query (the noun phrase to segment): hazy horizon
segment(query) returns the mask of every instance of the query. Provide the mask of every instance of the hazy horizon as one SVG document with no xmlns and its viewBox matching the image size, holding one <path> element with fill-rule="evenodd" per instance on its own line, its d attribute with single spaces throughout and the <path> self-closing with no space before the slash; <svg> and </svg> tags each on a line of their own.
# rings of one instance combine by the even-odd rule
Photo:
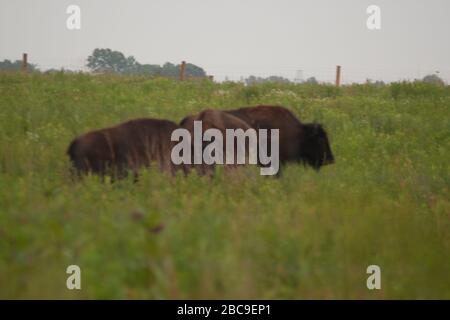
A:
<svg viewBox="0 0 450 320">
<path fill-rule="evenodd" d="M 343 83 L 361 82 L 367 79 L 389 81 L 419 78 L 438 71 L 441 78 L 450 83 L 450 41 L 448 41 L 450 2 L 445 0 L 416 1 L 356 0 L 333 1 L 329 0 L 307 1 L 284 0 L 212 1 L 203 0 L 179 1 L 172 0 L 132 1 L 43 0 L 39 1 L 23 0 L 8 1 L 0 0 L 0 59 L 19 60 L 23 52 L 28 52 L 30 63 L 35 63 L 43 70 L 53 68 L 84 69 L 85 61 L 95 48 L 109 48 L 135 57 L 140 63 L 162 64 L 168 61 L 177 64 L 183 60 L 198 65 L 218 80 L 238 80 L 249 75 L 262 76 L 278 75 L 293 79 L 297 76 L 297 70 L 302 70 L 303 79 L 314 76 L 320 81 L 334 81 L 335 65 L 342 65 Z M 81 30 L 67 30 L 66 25 L 67 15 L 66 8 L 73 3 L 81 8 Z M 381 30 L 368 30 L 366 26 L 367 15 L 366 8 L 373 3 L 381 8 Z"/>
</svg>

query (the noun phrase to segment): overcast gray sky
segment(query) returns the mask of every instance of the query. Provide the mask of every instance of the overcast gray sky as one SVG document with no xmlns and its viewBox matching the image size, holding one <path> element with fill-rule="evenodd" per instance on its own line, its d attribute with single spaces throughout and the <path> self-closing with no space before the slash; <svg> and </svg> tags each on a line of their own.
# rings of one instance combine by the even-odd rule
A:
<svg viewBox="0 0 450 320">
<path fill-rule="evenodd" d="M 183 60 L 199 65 L 220 80 L 226 76 L 235 79 L 252 74 L 263 76 L 278 75 L 294 78 L 297 70 L 303 70 L 303 77 L 315 76 L 322 81 L 334 79 L 335 64 L 342 65 L 344 82 L 363 81 L 367 78 L 387 80 L 412 79 L 436 71 L 450 83 L 450 0 L 442 0 L 213 0 L 0 0 L 0 59 L 20 59 L 22 52 L 28 52 L 30 62 L 39 64 L 42 68 L 81 68 L 94 48 L 110 48 L 133 56 L 141 63 L 161 64 L 167 61 L 178 63 Z M 67 30 L 66 25 L 66 9 L 71 3 L 81 7 L 81 30 Z M 367 15 L 366 9 L 371 3 L 381 7 L 381 30 L 368 30 L 366 26 Z"/>
</svg>

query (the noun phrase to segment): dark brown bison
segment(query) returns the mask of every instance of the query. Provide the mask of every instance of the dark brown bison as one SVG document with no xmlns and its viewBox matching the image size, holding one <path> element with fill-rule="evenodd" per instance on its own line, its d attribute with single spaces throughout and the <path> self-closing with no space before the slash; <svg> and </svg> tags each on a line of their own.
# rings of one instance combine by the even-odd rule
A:
<svg viewBox="0 0 450 320">
<path fill-rule="evenodd" d="M 256 129 L 279 129 L 279 159 L 282 164 L 288 162 L 302 162 L 309 165 L 318 170 L 321 166 L 334 163 L 334 158 L 328 140 L 327 134 L 321 125 L 316 123 L 302 124 L 291 111 L 281 106 L 262 106 L 246 107 L 225 111 L 243 120 Z"/>
<path fill-rule="evenodd" d="M 191 132 L 193 132 L 194 125 L 194 121 L 202 121 L 203 132 L 211 128 L 219 129 L 222 133 L 225 138 L 225 133 L 226 129 L 243 129 L 244 131 L 252 127 L 246 122 L 235 116 L 223 111 L 211 109 L 206 109 L 195 115 L 188 116 L 183 119 L 180 123 L 180 127 L 186 128 Z"/>
<path fill-rule="evenodd" d="M 194 121 L 202 121 L 202 133 L 203 135 L 207 129 L 218 129 L 221 133 L 223 137 L 223 144 L 222 157 L 224 164 L 226 161 L 226 148 L 227 140 L 226 129 L 241 129 L 245 132 L 247 129 L 251 129 L 251 126 L 247 123 L 239 118 L 225 112 L 219 110 L 207 109 L 197 114 L 185 117 L 180 123 L 180 127 L 187 129 L 190 133 L 192 137 L 192 142 L 194 141 Z M 199 174 L 211 174 L 214 169 L 214 165 L 208 164 L 194 165 L 190 166 L 195 168 Z M 238 165 L 237 160 L 237 139 L 234 139 L 235 141 L 233 164 L 227 164 L 227 168 L 235 167 Z M 246 158 L 243 162 L 248 163 L 248 141 L 247 139 L 245 154 Z M 202 152 L 211 142 L 206 141 L 202 143 Z M 195 150 L 194 152 L 194 146 L 192 143 L 192 164 Z"/>
<path fill-rule="evenodd" d="M 92 131 L 82 135 L 72 141 L 67 151 L 74 167 L 78 173 L 86 173 L 90 172 L 102 175 L 111 174 L 120 178 L 125 176 L 129 170 L 136 175 L 139 168 L 144 166 L 149 167 L 152 163 L 157 165 L 163 171 L 173 173 L 178 169 L 185 169 L 181 166 L 173 165 L 170 157 L 172 147 L 175 143 L 171 141 L 171 132 L 179 127 L 174 123 L 167 120 L 149 119 L 143 118 L 128 121 L 120 124 L 113 127 Z"/>
</svg>

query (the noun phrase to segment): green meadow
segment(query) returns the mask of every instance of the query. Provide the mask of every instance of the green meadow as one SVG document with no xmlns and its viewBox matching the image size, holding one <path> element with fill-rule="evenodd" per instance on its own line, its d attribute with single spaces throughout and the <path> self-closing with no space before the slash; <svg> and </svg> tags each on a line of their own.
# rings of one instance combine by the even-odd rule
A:
<svg viewBox="0 0 450 320">
<path fill-rule="evenodd" d="M 428 299 L 450 299 L 450 87 L 420 83 L 396 83 L 384 86 L 370 84 L 336 87 L 328 85 L 291 84 L 261 84 L 247 87 L 238 83 L 215 83 L 208 81 L 180 81 L 135 77 L 60 73 L 51 74 L 0 73 L 0 298 L 123 299 Z M 212 179 L 195 175 L 170 177 L 153 169 L 143 170 L 139 181 L 123 180 L 113 183 L 91 176 L 73 182 L 69 173 L 70 165 L 66 150 L 72 138 L 89 130 L 110 126 L 135 117 L 165 118 L 177 122 L 185 116 L 207 108 L 228 109 L 257 104 L 274 104 L 286 106 L 304 122 L 320 121 L 327 130 L 336 163 L 317 172 L 301 165 L 288 165 L 280 178 L 259 176 L 259 169 L 252 166 L 230 173 L 219 169 Z M 381 290 L 369 290 L 366 285 L 368 265 L 378 265 L 381 269 Z M 77 264 L 81 269 L 81 290 L 68 290 L 66 267 Z"/>
</svg>

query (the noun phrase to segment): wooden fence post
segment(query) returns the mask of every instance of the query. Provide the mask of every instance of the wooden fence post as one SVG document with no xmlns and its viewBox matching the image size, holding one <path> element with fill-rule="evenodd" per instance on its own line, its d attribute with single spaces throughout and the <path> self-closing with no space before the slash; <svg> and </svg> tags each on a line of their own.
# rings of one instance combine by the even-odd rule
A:
<svg viewBox="0 0 450 320">
<path fill-rule="evenodd" d="M 335 83 L 337 87 L 339 87 L 341 82 L 341 67 L 342 66 L 338 65 L 336 67 L 336 81 Z"/>
<path fill-rule="evenodd" d="M 22 65 L 21 67 L 23 72 L 27 72 L 28 70 L 27 55 L 27 53 L 23 53 L 22 60 Z"/>
<path fill-rule="evenodd" d="M 185 72 L 186 62 L 184 61 L 182 61 L 180 68 L 180 81 L 183 81 L 185 78 Z"/>
</svg>

